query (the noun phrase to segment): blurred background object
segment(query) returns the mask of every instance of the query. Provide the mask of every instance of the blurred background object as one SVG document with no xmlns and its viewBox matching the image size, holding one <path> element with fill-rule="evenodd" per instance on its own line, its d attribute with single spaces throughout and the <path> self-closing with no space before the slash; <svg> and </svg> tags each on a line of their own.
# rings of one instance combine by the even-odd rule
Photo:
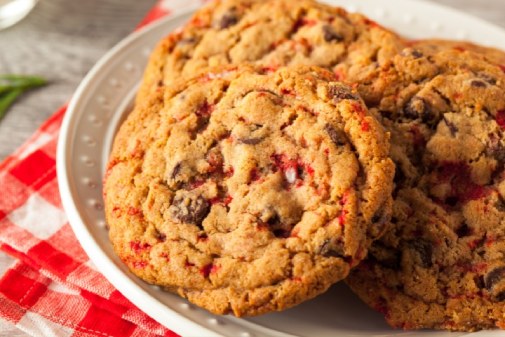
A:
<svg viewBox="0 0 505 337">
<path fill-rule="evenodd" d="M 9 27 L 20 21 L 22 19 L 31 11 L 36 4 L 38 0 L 0 0 L 0 29 L 4 29 Z"/>
</svg>

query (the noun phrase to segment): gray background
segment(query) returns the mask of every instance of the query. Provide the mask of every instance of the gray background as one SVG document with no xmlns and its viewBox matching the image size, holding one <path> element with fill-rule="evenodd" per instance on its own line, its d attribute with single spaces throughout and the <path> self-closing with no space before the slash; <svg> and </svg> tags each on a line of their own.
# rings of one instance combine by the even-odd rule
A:
<svg viewBox="0 0 505 337">
<path fill-rule="evenodd" d="M 154 4 L 156 0 L 41 0 L 33 12 L 24 20 L 15 26 L 0 32 L 0 74 L 9 73 L 36 74 L 44 76 L 51 82 L 48 86 L 25 95 L 19 100 L 0 123 L 0 160 L 4 158 L 20 145 L 58 108 L 67 102 L 83 77 L 103 54 L 130 32 Z M 469 13 L 505 28 L 505 0 L 429 0 L 437 3 L 447 5 Z M 25 337 L 28 335 L 0 321 L 0 336 Z M 0 273 L 12 261 L 0 252 Z"/>
</svg>

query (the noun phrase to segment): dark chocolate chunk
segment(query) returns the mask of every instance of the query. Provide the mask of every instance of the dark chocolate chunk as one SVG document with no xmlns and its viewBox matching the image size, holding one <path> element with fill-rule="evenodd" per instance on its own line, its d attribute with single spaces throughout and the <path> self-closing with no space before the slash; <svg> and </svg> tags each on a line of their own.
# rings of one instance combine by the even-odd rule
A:
<svg viewBox="0 0 505 337">
<path fill-rule="evenodd" d="M 401 53 L 402 56 L 411 56 L 415 59 L 417 59 L 423 57 L 424 55 L 422 52 L 416 49 L 409 48 L 405 48 Z"/>
<path fill-rule="evenodd" d="M 483 88 L 487 86 L 487 85 L 484 81 L 478 80 L 472 80 L 471 82 L 471 86 L 474 87 L 479 88 Z"/>
<path fill-rule="evenodd" d="M 405 117 L 412 119 L 420 119 L 426 122 L 429 117 L 431 112 L 431 108 L 429 104 L 425 99 L 418 97 L 414 97 L 404 106 L 403 110 Z"/>
<path fill-rule="evenodd" d="M 357 100 L 360 98 L 355 94 L 353 93 L 348 89 L 342 86 L 337 85 L 333 85 L 329 87 L 329 95 L 337 102 L 338 102 L 345 99 L 352 100 Z"/>
<path fill-rule="evenodd" d="M 171 174 L 171 179 L 175 179 L 180 172 L 181 170 L 181 162 L 178 162 L 174 167 Z"/>
<path fill-rule="evenodd" d="M 320 254 L 326 257 L 334 257 L 343 258 L 345 254 L 341 246 L 331 242 L 328 238 L 323 243 L 319 249 L 319 254 Z"/>
<path fill-rule="evenodd" d="M 405 173 L 404 173 L 402 169 L 398 164 L 395 171 L 394 180 L 394 181 L 396 188 L 400 188 L 405 183 L 406 179 Z"/>
<path fill-rule="evenodd" d="M 505 291 L 503 291 L 499 293 L 495 296 L 495 299 L 496 301 L 501 302 L 505 301 Z"/>
<path fill-rule="evenodd" d="M 416 49 L 413 49 L 411 53 L 412 56 L 416 59 L 420 58 L 424 56 L 422 52 Z"/>
<path fill-rule="evenodd" d="M 235 9 L 233 8 L 232 7 L 229 11 L 222 16 L 219 22 L 219 28 L 221 29 L 225 29 L 230 27 L 238 23 L 239 19 Z"/>
<path fill-rule="evenodd" d="M 334 144 L 339 147 L 344 145 L 348 143 L 346 135 L 341 131 L 336 129 L 331 125 L 330 124 L 326 124 L 324 128 L 329 137 Z"/>
<path fill-rule="evenodd" d="M 399 254 L 398 250 L 389 247 L 385 245 L 379 241 L 376 241 L 370 250 L 368 257 L 370 260 L 386 268 L 396 270 L 400 270 L 401 260 L 401 254 Z"/>
<path fill-rule="evenodd" d="M 193 137 L 192 139 L 196 138 L 196 134 L 198 134 L 204 132 L 207 128 L 209 124 L 210 120 L 210 117 L 208 116 L 202 116 L 197 119 L 196 126 L 194 130 Z"/>
<path fill-rule="evenodd" d="M 274 211 L 270 209 L 268 212 L 269 216 L 267 220 L 263 223 L 263 225 L 268 227 L 268 229 L 272 232 L 275 237 L 280 238 L 286 238 L 290 237 L 292 229 L 290 225 L 282 221 L 281 217 Z"/>
<path fill-rule="evenodd" d="M 386 227 L 386 225 L 388 222 L 390 218 L 390 216 L 385 212 L 383 207 L 382 207 L 373 215 L 372 219 L 373 227 L 374 232 L 382 233 Z"/>
<path fill-rule="evenodd" d="M 157 239 L 161 242 L 165 242 L 166 240 L 166 234 L 163 233 L 157 230 L 156 229 L 156 233 L 155 234 Z"/>
<path fill-rule="evenodd" d="M 459 202 L 460 201 L 458 197 L 456 196 L 448 196 L 444 201 L 445 204 L 451 207 L 455 207 Z"/>
<path fill-rule="evenodd" d="M 417 239 L 419 240 L 413 240 L 408 242 L 408 247 L 413 249 L 418 255 L 420 259 L 422 266 L 422 267 L 427 268 L 432 266 L 432 260 L 433 248 L 431 244 L 431 243 L 426 240 L 422 239 Z"/>
<path fill-rule="evenodd" d="M 473 233 L 473 230 L 465 223 L 464 223 L 458 228 L 457 228 L 455 232 L 458 236 L 460 238 L 464 237 L 469 236 Z"/>
<path fill-rule="evenodd" d="M 280 228 L 272 231 L 275 237 L 280 238 L 286 238 L 290 237 L 291 233 L 291 231 L 281 228 Z"/>
<path fill-rule="evenodd" d="M 267 224 L 271 227 L 275 227 L 281 225 L 281 221 L 280 217 L 276 214 L 272 215 L 267 221 Z"/>
<path fill-rule="evenodd" d="M 485 288 L 489 291 L 491 291 L 494 286 L 505 278 L 505 266 L 501 266 L 494 269 L 485 275 L 484 280 Z"/>
<path fill-rule="evenodd" d="M 263 137 L 260 137 L 256 138 L 245 138 L 239 139 L 239 142 L 244 144 L 251 145 L 256 145 L 262 142 L 264 139 Z"/>
<path fill-rule="evenodd" d="M 499 148 L 498 146 L 493 154 L 493 157 L 501 164 L 505 163 L 505 149 L 500 143 Z"/>
<path fill-rule="evenodd" d="M 382 223 L 386 221 L 387 219 L 387 217 L 383 214 L 383 210 L 381 208 L 380 210 L 376 212 L 372 218 L 372 223 Z"/>
<path fill-rule="evenodd" d="M 336 32 L 334 28 L 330 25 L 324 25 L 322 28 L 324 40 L 328 42 L 337 41 L 335 42 L 340 42 L 344 40 L 344 37 L 340 34 Z"/>
<path fill-rule="evenodd" d="M 483 276 L 479 275 L 481 276 L 475 276 L 474 278 L 474 282 L 477 288 L 482 289 L 485 287 L 484 279 Z"/>
<path fill-rule="evenodd" d="M 488 83 L 492 85 L 496 85 L 496 79 L 485 73 L 480 73 L 479 72 L 478 77 L 482 79 Z"/>
<path fill-rule="evenodd" d="M 497 201 L 495 202 L 494 206 L 497 210 L 501 212 L 505 212 L 505 202 L 502 197 L 499 196 Z"/>
<path fill-rule="evenodd" d="M 192 224 L 202 228 L 202 222 L 208 214 L 210 210 L 210 206 L 209 202 L 200 195 L 196 195 L 192 193 L 183 193 L 175 197 L 169 209 L 170 214 L 172 218 L 186 224 Z"/>
</svg>

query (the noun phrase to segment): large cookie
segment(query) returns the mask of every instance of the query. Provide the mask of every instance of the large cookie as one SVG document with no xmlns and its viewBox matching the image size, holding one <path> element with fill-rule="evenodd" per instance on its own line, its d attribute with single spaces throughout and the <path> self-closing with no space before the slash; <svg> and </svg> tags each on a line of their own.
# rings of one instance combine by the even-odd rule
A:
<svg viewBox="0 0 505 337">
<path fill-rule="evenodd" d="M 468 331 L 496 327 L 505 328 L 505 136 L 505 75 L 502 68 L 489 61 L 488 57 L 459 48 L 437 47 L 408 48 L 394 58 L 392 63 L 383 69 L 381 76 L 385 89 L 383 98 L 372 110 L 392 135 L 392 156 L 397 165 L 395 179 L 393 228 L 374 244 L 367 259 L 350 276 L 347 283 L 369 305 L 382 312 L 392 326 L 407 329 L 431 328 Z"/>
<path fill-rule="evenodd" d="M 390 218 L 393 163 L 388 157 L 388 140 L 381 126 L 369 114 L 361 99 L 346 86 L 334 81 L 334 74 L 318 68 L 281 69 L 273 71 L 259 67 L 242 66 L 217 70 L 163 88 L 138 105 L 120 129 L 110 158 L 104 188 L 107 221 L 110 226 L 110 238 L 117 253 L 133 273 L 150 283 L 157 284 L 184 297 L 214 313 L 222 314 L 232 312 L 237 316 L 258 314 L 285 309 L 324 292 L 329 286 L 347 276 L 350 269 L 363 259 L 372 240 L 383 232 Z"/>
<path fill-rule="evenodd" d="M 150 58 L 138 96 L 138 100 L 142 100 L 149 93 L 183 75 L 192 75 L 208 67 L 219 66 L 228 64 L 257 63 L 274 69 L 280 66 L 293 65 L 314 65 L 328 68 L 337 73 L 340 79 L 351 83 L 358 80 L 363 81 L 374 76 L 378 68 L 403 48 L 403 41 L 398 36 L 360 14 L 351 14 L 340 8 L 336 8 L 309 0 L 224 0 L 212 2 L 197 12 L 183 28 L 169 35 L 160 42 Z"/>
</svg>

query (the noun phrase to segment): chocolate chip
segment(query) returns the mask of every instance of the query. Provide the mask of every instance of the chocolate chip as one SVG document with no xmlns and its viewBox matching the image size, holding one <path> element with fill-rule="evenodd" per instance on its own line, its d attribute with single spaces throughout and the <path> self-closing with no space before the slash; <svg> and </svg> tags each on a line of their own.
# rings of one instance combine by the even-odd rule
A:
<svg viewBox="0 0 505 337">
<path fill-rule="evenodd" d="M 328 42 L 334 41 L 339 42 L 343 41 L 345 39 L 344 38 L 341 34 L 337 33 L 331 25 L 324 25 L 322 28 L 324 40 Z"/>
<path fill-rule="evenodd" d="M 381 208 L 374 214 L 372 218 L 372 222 L 376 231 L 380 231 L 378 232 L 380 233 L 384 230 L 385 226 L 389 219 L 389 215 L 385 212 L 384 208 Z"/>
<path fill-rule="evenodd" d="M 284 229 L 280 228 L 272 231 L 275 237 L 280 238 L 289 238 L 291 234 L 291 231 Z"/>
<path fill-rule="evenodd" d="M 493 153 L 493 157 L 497 160 L 497 162 L 501 164 L 505 163 L 505 149 L 501 144 L 497 150 Z"/>
<path fill-rule="evenodd" d="M 175 179 L 180 172 L 181 170 L 181 162 L 178 162 L 174 167 L 170 176 L 171 176 L 171 179 Z"/>
<path fill-rule="evenodd" d="M 155 234 L 157 239 L 157 240 L 161 242 L 165 242 L 166 240 L 166 234 L 163 233 L 158 231 L 157 229 Z"/>
<path fill-rule="evenodd" d="M 445 115 L 443 118 L 443 119 L 446 125 L 449 129 L 450 132 L 452 136 L 456 136 L 455 135 L 459 130 L 454 123 L 450 122 L 446 117 Z"/>
<path fill-rule="evenodd" d="M 505 147 L 504 147 L 502 142 L 502 138 L 500 134 L 493 133 L 489 133 L 487 139 L 488 137 L 487 147 L 486 145 L 485 154 L 488 156 L 490 156 L 497 160 L 499 164 L 501 164 L 505 163 Z"/>
<path fill-rule="evenodd" d="M 237 140 L 241 143 L 249 145 L 256 145 L 262 142 L 264 139 L 263 137 L 259 137 L 257 138 L 244 138 Z"/>
<path fill-rule="evenodd" d="M 386 268 L 397 270 L 400 268 L 400 257 L 397 255 L 390 255 L 392 256 L 388 256 L 388 258 L 385 258 L 379 261 L 377 261 L 379 264 Z"/>
<path fill-rule="evenodd" d="M 497 82 L 496 79 L 485 73 L 480 73 L 479 72 L 478 77 L 482 79 L 488 83 L 492 85 L 496 85 Z"/>
<path fill-rule="evenodd" d="M 274 210 L 269 208 L 264 215 L 267 219 L 263 221 L 259 221 L 263 223 L 263 226 L 267 226 L 270 231 L 272 232 L 275 237 L 280 238 L 286 238 L 290 237 L 292 229 L 290 225 L 282 221 L 281 217 Z"/>
<path fill-rule="evenodd" d="M 279 216 L 276 213 L 267 220 L 267 224 L 272 227 L 277 226 L 281 224 L 281 220 Z"/>
<path fill-rule="evenodd" d="M 505 212 L 505 200 L 504 202 L 503 198 L 499 197 L 497 201 L 495 202 L 494 206 L 497 210 L 501 212 Z"/>
<path fill-rule="evenodd" d="M 485 288 L 489 291 L 491 291 L 494 286 L 505 278 L 505 266 L 501 266 L 494 269 L 485 275 L 484 280 Z"/>
<path fill-rule="evenodd" d="M 474 277 L 474 282 L 477 288 L 482 289 L 485 287 L 484 279 L 482 275 L 479 275 Z"/>
<path fill-rule="evenodd" d="M 501 302 L 505 301 L 505 291 L 503 291 L 499 293 L 495 296 L 495 300 Z"/>
<path fill-rule="evenodd" d="M 473 233 L 473 230 L 465 223 L 463 223 L 455 232 L 458 236 L 460 238 L 464 237 L 469 236 Z"/>
<path fill-rule="evenodd" d="M 431 110 L 429 103 L 425 99 L 418 97 L 414 97 L 404 106 L 403 110 L 405 117 L 412 119 L 422 119 L 424 122 L 426 118 L 430 114 Z"/>
<path fill-rule="evenodd" d="M 403 171 L 399 165 L 398 164 L 395 171 L 394 180 L 395 186 L 398 188 L 402 186 L 405 182 L 406 181 L 406 177 Z"/>
<path fill-rule="evenodd" d="M 445 204 L 451 207 L 455 207 L 459 202 L 460 201 L 458 197 L 456 196 L 448 196 L 444 201 Z"/>
<path fill-rule="evenodd" d="M 370 260 L 386 268 L 396 270 L 400 270 L 401 260 L 400 255 L 396 249 L 393 249 L 385 245 L 380 241 L 376 241 L 370 250 L 368 257 Z"/>
<path fill-rule="evenodd" d="M 325 239 L 323 243 L 320 247 L 319 250 L 319 254 L 320 254 L 326 257 L 334 257 L 343 258 L 345 255 L 343 249 L 341 245 L 337 245 L 334 243 L 332 243 L 330 239 Z"/>
<path fill-rule="evenodd" d="M 484 82 L 480 80 L 472 80 L 470 84 L 471 84 L 472 87 L 479 88 L 483 88 L 487 86 L 488 85 Z"/>
<path fill-rule="evenodd" d="M 424 55 L 422 52 L 416 49 L 410 48 L 405 48 L 401 53 L 402 56 L 411 56 L 415 59 L 417 59 L 423 57 Z"/>
<path fill-rule="evenodd" d="M 412 56 L 416 59 L 420 58 L 424 56 L 422 52 L 416 49 L 413 49 L 411 53 Z"/>
<path fill-rule="evenodd" d="M 197 196 L 191 193 L 183 192 L 175 197 L 169 209 L 170 214 L 173 219 L 183 223 L 195 225 L 202 228 L 202 222 L 208 214 L 210 210 L 210 205 L 208 201 L 201 196 Z"/>
<path fill-rule="evenodd" d="M 505 149 L 503 145 L 499 142 L 493 147 L 488 149 L 487 154 L 492 156 L 496 160 L 500 163 L 504 163 L 505 161 Z"/>
<path fill-rule="evenodd" d="M 378 211 L 377 211 L 372 218 L 372 223 L 378 223 L 380 221 L 381 223 L 385 222 L 387 218 L 383 213 L 384 213 L 382 209 Z"/>
<path fill-rule="evenodd" d="M 422 239 L 417 239 L 419 240 L 413 240 L 408 242 L 408 247 L 413 249 L 418 255 L 420 259 L 422 267 L 427 268 L 432 266 L 432 259 L 433 249 L 431 243 L 426 240 Z"/>
<path fill-rule="evenodd" d="M 337 102 L 338 102 L 345 99 L 352 100 L 357 100 L 360 98 L 355 94 L 354 94 L 348 89 L 342 86 L 336 85 L 331 85 L 329 89 L 329 95 Z"/>
<path fill-rule="evenodd" d="M 232 7 L 229 11 L 222 16 L 219 22 L 219 28 L 221 29 L 225 29 L 230 27 L 238 23 L 239 19 L 237 15 L 236 10 Z"/>
<path fill-rule="evenodd" d="M 208 116 L 202 116 L 197 119 L 196 125 L 193 136 L 196 138 L 196 134 L 201 133 L 206 130 L 208 126 L 210 121 L 210 117 Z"/>
<path fill-rule="evenodd" d="M 343 146 L 348 143 L 346 135 L 342 131 L 338 130 L 335 129 L 332 125 L 328 124 L 326 124 L 324 128 L 329 137 L 334 144 L 339 147 Z"/>
</svg>

